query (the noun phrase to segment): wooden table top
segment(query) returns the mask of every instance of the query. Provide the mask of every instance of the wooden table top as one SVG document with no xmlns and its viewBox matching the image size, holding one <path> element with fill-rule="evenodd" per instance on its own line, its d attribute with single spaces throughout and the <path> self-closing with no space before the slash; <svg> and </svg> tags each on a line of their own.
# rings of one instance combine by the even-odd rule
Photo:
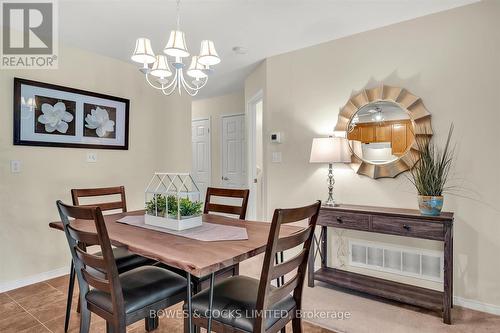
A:
<svg viewBox="0 0 500 333">
<path fill-rule="evenodd" d="M 203 214 L 203 222 L 242 227 L 247 228 L 248 240 L 218 241 L 209 242 L 196 240 L 157 231 L 137 227 L 117 222 L 115 222 L 125 216 L 145 214 L 143 210 L 104 216 L 107 229 L 111 242 L 115 246 L 126 246 L 132 252 L 161 262 L 188 272 L 197 277 L 201 277 L 241 262 L 249 258 L 265 252 L 271 223 L 249 221 L 211 214 Z M 95 225 L 87 220 L 75 220 L 70 223 L 75 228 L 82 231 L 95 232 Z M 290 235 L 302 229 L 297 226 L 283 225 L 279 236 L 283 237 Z M 49 227 L 63 231 L 62 222 L 50 222 Z"/>
</svg>

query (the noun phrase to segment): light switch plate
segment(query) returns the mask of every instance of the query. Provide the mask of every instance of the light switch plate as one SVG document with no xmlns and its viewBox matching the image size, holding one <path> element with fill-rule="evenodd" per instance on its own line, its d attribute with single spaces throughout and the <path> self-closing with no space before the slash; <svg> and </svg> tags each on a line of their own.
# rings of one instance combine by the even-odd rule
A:
<svg viewBox="0 0 500 333">
<path fill-rule="evenodd" d="M 93 152 L 87 152 L 86 161 L 89 163 L 96 163 L 97 161 L 97 153 Z"/>
<path fill-rule="evenodd" d="M 22 165 L 21 166 L 21 161 L 17 160 L 12 160 L 10 161 L 11 173 L 21 173 L 21 169 Z"/>
<path fill-rule="evenodd" d="M 272 163 L 281 163 L 282 161 L 282 153 L 280 152 L 273 152 L 272 155 Z"/>
</svg>

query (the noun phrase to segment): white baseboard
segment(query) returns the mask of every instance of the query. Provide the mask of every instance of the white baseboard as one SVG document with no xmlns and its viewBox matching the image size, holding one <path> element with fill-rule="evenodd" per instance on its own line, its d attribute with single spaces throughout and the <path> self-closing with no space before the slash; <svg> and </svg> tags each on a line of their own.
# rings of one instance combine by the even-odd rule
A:
<svg viewBox="0 0 500 333">
<path fill-rule="evenodd" d="M 4 283 L 0 283 L 0 293 L 6 292 L 15 289 L 29 285 L 37 283 L 50 279 L 65 275 L 69 273 L 69 267 L 61 267 L 50 271 L 37 274 L 17 280 L 6 282 Z"/>
<path fill-rule="evenodd" d="M 461 297 L 455 296 L 453 297 L 454 301 L 454 305 L 455 305 L 470 309 L 496 315 L 500 315 L 500 306 L 498 305 L 490 304 L 473 300 L 463 298 Z"/>
</svg>

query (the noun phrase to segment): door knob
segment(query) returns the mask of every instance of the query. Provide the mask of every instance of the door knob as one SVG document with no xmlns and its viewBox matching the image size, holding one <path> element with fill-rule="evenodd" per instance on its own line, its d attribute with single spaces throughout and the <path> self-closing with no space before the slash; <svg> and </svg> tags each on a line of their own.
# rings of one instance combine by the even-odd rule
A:
<svg viewBox="0 0 500 333">
<path fill-rule="evenodd" d="M 229 179 L 228 177 L 224 177 L 223 175 L 222 180 L 228 181 L 226 180 L 230 180 Z"/>
</svg>

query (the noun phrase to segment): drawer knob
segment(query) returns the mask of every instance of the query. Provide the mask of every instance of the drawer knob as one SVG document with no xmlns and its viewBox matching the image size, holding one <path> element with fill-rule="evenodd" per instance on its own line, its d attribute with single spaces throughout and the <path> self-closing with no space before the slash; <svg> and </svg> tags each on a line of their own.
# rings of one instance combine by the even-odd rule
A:
<svg viewBox="0 0 500 333">
<path fill-rule="evenodd" d="M 337 217 L 336 219 L 338 223 L 343 223 L 343 221 L 341 217 Z"/>
<path fill-rule="evenodd" d="M 404 223 L 403 228 L 408 231 L 412 228 L 408 225 L 406 224 L 405 224 Z"/>
</svg>

